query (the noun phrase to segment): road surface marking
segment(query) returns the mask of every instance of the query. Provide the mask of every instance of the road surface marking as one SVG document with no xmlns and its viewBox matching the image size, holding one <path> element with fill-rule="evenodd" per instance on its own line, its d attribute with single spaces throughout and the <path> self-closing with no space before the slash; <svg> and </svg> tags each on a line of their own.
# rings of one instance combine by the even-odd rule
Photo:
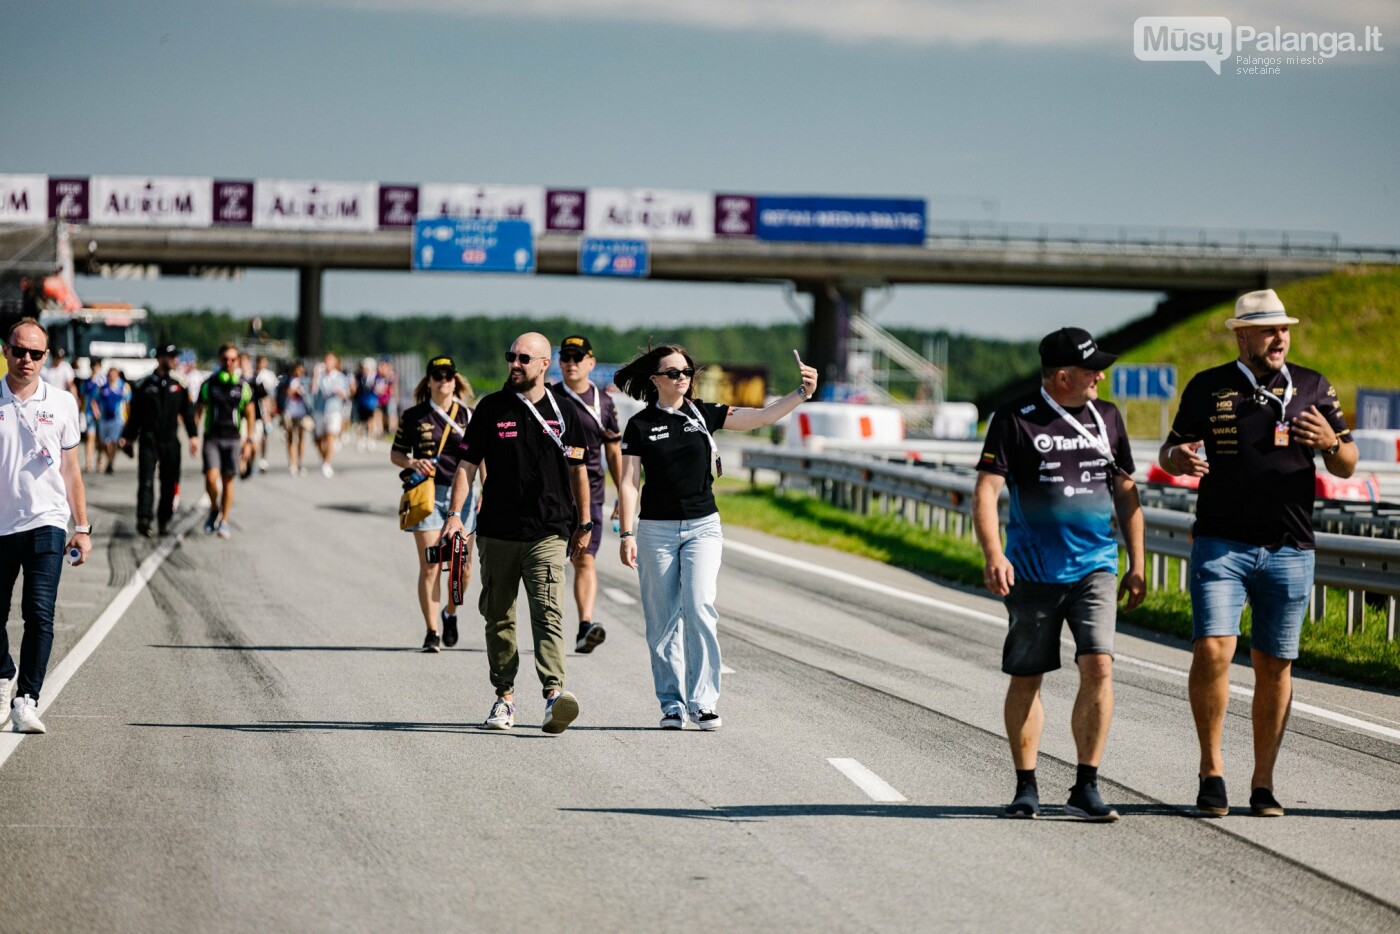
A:
<svg viewBox="0 0 1400 934">
<path fill-rule="evenodd" d="M 781 555 L 756 547 L 726 540 L 723 547 L 746 555 L 910 602 L 946 611 L 980 623 L 992 625 L 1004 630 L 1008 624 L 1003 618 L 961 606 L 957 604 L 872 581 L 850 574 Z M 1316 717 L 1400 742 L 1400 730 L 1295 700 L 1291 709 Z M 1187 678 L 1189 673 L 1184 670 L 1120 654 L 1115 656 L 1116 662 L 1181 678 Z M 1230 693 L 1251 699 L 1255 693 L 1249 687 L 1231 684 Z M 1061 639 L 1063 644 L 1073 644 L 1070 638 Z"/>
<path fill-rule="evenodd" d="M 637 602 L 635 598 L 622 589 L 614 587 L 603 587 L 603 593 L 613 602 L 625 606 L 635 605 Z"/>
<path fill-rule="evenodd" d="M 82 637 L 46 677 L 42 696 L 38 705 L 38 714 L 43 714 L 75 673 L 107 636 L 195 522 L 200 512 L 196 509 L 183 519 L 175 529 L 175 534 L 163 541 L 141 564 L 131 579 L 117 594 Z M 0 734 L 0 767 L 2 767 L 27 734 L 4 732 Z"/>
<path fill-rule="evenodd" d="M 721 674 L 734 674 L 736 673 L 733 669 L 726 665 L 721 664 Z"/>
<path fill-rule="evenodd" d="M 862 790 L 873 800 L 879 802 L 902 802 L 908 799 L 872 771 L 853 758 L 828 758 L 827 761 Z"/>
</svg>

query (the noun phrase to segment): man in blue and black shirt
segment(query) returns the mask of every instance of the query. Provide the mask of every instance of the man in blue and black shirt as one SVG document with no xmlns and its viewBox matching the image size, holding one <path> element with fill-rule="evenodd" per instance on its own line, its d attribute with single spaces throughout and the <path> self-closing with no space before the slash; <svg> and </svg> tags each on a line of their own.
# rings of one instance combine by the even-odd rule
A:
<svg viewBox="0 0 1400 934">
<path fill-rule="evenodd" d="M 1035 767 L 1044 714 L 1039 696 L 1042 676 L 1060 667 L 1060 631 L 1066 621 L 1074 638 L 1080 684 L 1071 719 L 1078 755 L 1078 773 L 1065 810 L 1073 816 L 1096 821 L 1116 821 L 1118 813 L 1103 802 L 1097 787 L 1097 772 L 1111 722 L 1113 704 L 1112 665 L 1117 600 L 1126 596 L 1130 610 L 1145 596 L 1143 517 L 1132 475 L 1134 466 L 1124 421 L 1114 405 L 1097 401 L 1097 385 L 1116 357 L 1099 349 L 1086 330 L 1063 327 L 1041 341 L 1042 387 L 997 409 L 989 425 L 974 495 L 974 523 L 986 562 L 985 583 L 990 591 L 1004 599 L 1010 623 L 1003 650 L 1003 671 L 1011 677 L 1004 714 L 1017 776 L 1016 794 L 1003 816 L 1032 819 L 1040 813 Z M 1002 549 L 997 502 L 1004 486 L 1010 486 L 1010 504 L 1006 548 Z M 1130 561 L 1121 583 L 1118 579 L 1118 542 L 1111 524 L 1116 513 Z"/>
</svg>

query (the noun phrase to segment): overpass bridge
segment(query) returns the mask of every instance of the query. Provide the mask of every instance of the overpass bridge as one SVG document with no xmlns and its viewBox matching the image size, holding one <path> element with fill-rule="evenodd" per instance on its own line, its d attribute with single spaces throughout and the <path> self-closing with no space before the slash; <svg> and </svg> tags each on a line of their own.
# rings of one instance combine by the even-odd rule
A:
<svg viewBox="0 0 1400 934">
<path fill-rule="evenodd" d="M 740 238 L 652 241 L 650 278 L 666 281 L 784 283 L 812 296 L 807 353 L 829 383 L 845 381 L 850 317 L 861 315 L 865 290 L 904 284 L 984 285 L 1148 291 L 1166 294 L 1154 312 L 1117 334 L 1121 346 L 1136 342 L 1190 314 L 1246 291 L 1328 273 L 1356 264 L 1400 264 L 1400 248 L 1345 245 L 1334 233 L 1070 226 L 930 221 L 922 245 L 780 242 Z M 301 353 L 314 354 L 321 346 L 322 278 L 327 270 L 410 270 L 411 230 L 344 231 L 120 226 L 80 223 L 65 226 L 76 265 L 94 272 L 143 266 L 150 275 L 206 275 L 240 268 L 285 268 L 299 271 L 297 344 Z M 537 238 L 537 274 L 578 275 L 580 235 L 547 232 Z M 43 228 L 0 230 L 0 265 L 4 260 L 4 244 L 31 241 Z"/>
</svg>

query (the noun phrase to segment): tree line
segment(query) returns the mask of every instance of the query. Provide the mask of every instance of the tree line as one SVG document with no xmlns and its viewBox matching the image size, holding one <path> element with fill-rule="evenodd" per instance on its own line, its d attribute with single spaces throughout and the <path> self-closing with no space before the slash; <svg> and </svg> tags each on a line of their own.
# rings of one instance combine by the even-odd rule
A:
<svg viewBox="0 0 1400 934">
<path fill-rule="evenodd" d="M 566 317 L 411 316 L 390 318 L 362 313 L 352 317 L 328 316 L 322 319 L 322 345 L 348 358 L 400 353 L 450 354 L 472 381 L 490 385 L 504 377 L 506 367 L 500 355 L 521 332 L 538 330 L 557 342 L 569 334 L 585 334 L 601 362 L 623 363 L 656 342 L 681 343 L 699 363 L 766 367 L 770 374 L 782 375 L 793 369 L 792 348 L 805 352 L 806 329 L 798 323 L 711 326 L 689 325 L 620 328 L 579 322 Z M 973 400 L 1017 377 L 1037 371 L 1039 365 L 1035 341 L 1003 341 L 937 331 L 892 327 L 887 330 L 921 354 L 930 340 L 946 342 L 949 400 Z M 221 342 L 249 334 L 249 319 L 207 309 L 158 312 L 155 319 L 161 338 L 195 350 L 201 359 L 211 358 Z M 296 332 L 294 317 L 263 317 L 261 330 L 272 339 L 292 341 Z"/>
</svg>

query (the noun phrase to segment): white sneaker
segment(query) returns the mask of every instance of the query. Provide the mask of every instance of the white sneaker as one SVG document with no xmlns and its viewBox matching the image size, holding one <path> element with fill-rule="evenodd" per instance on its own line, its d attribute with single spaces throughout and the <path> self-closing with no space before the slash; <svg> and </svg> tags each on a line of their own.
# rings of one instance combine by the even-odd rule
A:
<svg viewBox="0 0 1400 934">
<path fill-rule="evenodd" d="M 37 706 L 35 700 L 27 695 L 14 698 L 11 711 L 11 716 L 14 733 L 42 734 L 46 732 L 46 728 L 37 715 Z"/>
<path fill-rule="evenodd" d="M 330 464 L 322 464 L 321 471 L 323 477 L 330 478 L 334 476 L 334 470 Z"/>
<path fill-rule="evenodd" d="M 546 714 L 542 729 L 546 734 L 558 734 L 564 732 L 567 728 L 578 716 L 580 709 L 579 704 L 575 696 L 567 691 L 560 691 L 546 700 Z"/>
<path fill-rule="evenodd" d="M 515 704 L 498 697 L 494 702 L 484 725 L 486 729 L 507 730 L 514 726 Z"/>
<path fill-rule="evenodd" d="M 223 520 L 217 528 L 217 536 L 221 539 L 228 540 L 231 536 L 231 528 L 227 522 Z"/>
<path fill-rule="evenodd" d="M 260 459 L 258 462 L 258 468 L 260 473 L 265 474 L 269 471 L 269 463 L 267 459 Z"/>
</svg>

